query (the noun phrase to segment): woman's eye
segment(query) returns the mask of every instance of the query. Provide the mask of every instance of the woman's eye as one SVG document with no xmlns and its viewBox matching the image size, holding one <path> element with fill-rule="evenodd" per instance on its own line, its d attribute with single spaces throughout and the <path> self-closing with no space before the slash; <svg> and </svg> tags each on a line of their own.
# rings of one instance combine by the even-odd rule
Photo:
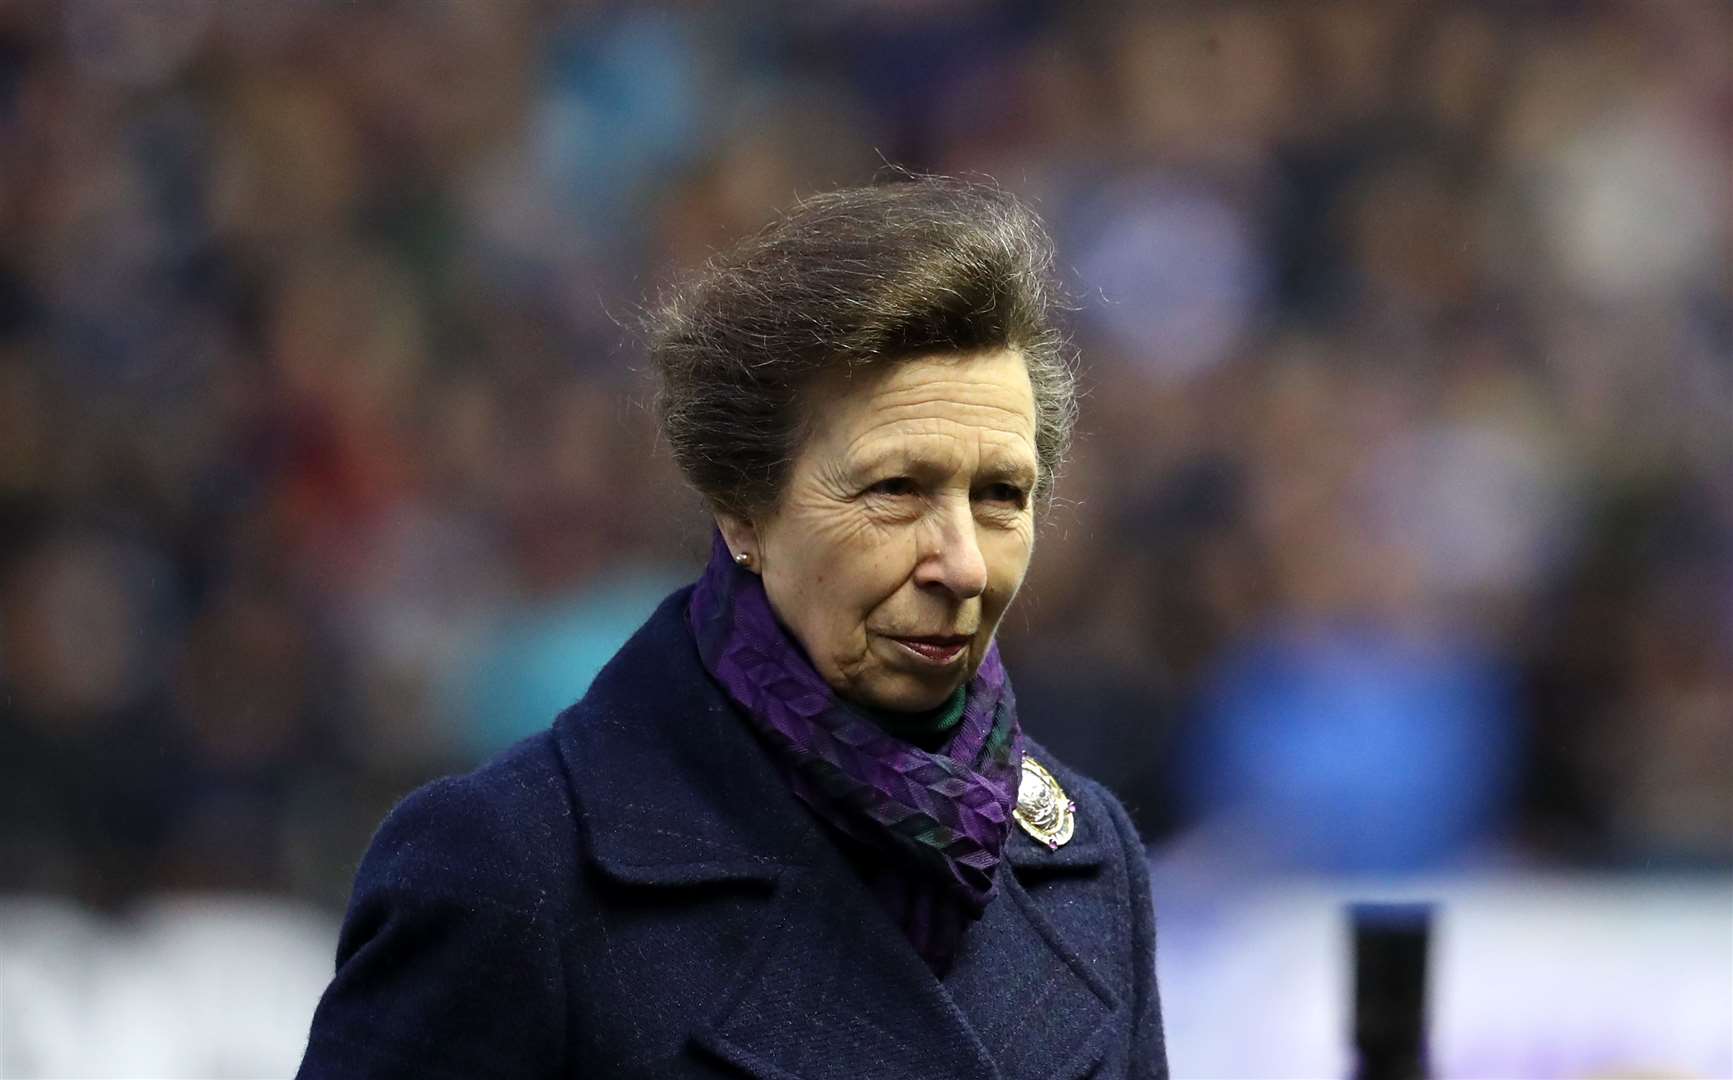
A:
<svg viewBox="0 0 1733 1080">
<path fill-rule="evenodd" d="M 997 483 L 986 486 L 978 496 L 988 502 L 1005 504 L 1020 509 L 1025 505 L 1027 497 L 1023 489 L 1016 485 L 1009 483 Z"/>
<path fill-rule="evenodd" d="M 892 477 L 874 483 L 866 490 L 871 494 L 894 497 L 912 495 L 916 493 L 916 485 L 910 477 Z"/>
</svg>

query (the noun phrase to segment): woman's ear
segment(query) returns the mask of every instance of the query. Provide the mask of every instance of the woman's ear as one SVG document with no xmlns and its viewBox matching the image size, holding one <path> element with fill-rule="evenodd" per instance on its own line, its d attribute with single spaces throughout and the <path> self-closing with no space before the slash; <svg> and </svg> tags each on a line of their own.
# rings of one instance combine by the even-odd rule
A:
<svg viewBox="0 0 1733 1080">
<path fill-rule="evenodd" d="M 716 512 L 715 519 L 727 545 L 737 564 L 755 572 L 759 572 L 761 557 L 758 534 L 752 523 L 731 513 Z"/>
</svg>

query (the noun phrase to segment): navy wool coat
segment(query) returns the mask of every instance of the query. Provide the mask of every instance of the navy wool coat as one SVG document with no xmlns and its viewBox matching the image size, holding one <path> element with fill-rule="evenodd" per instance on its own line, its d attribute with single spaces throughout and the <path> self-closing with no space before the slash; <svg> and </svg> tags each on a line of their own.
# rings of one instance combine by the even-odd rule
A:
<svg viewBox="0 0 1733 1080">
<path fill-rule="evenodd" d="M 1110 794 L 1029 745 L 1078 805 L 1074 839 L 1054 851 L 1013 829 L 995 900 L 967 933 L 950 973 L 936 978 L 865 885 L 825 826 L 794 797 L 768 752 L 702 667 L 684 618 L 688 588 L 672 595 L 548 731 L 528 739 L 477 771 L 422 787 L 386 817 L 361 865 L 338 943 L 336 975 L 318 1006 L 300 1073 L 303 1078 L 763 1078 L 767 1080 L 1046 1080 L 1167 1076 L 1154 964 L 1154 927 L 1144 854 L 1126 814 Z"/>
</svg>

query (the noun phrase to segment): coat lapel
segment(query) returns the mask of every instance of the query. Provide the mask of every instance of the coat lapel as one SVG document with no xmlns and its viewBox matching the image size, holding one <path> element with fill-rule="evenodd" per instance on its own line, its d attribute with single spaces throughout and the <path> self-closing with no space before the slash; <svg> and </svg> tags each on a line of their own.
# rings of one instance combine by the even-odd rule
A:
<svg viewBox="0 0 1733 1080">
<path fill-rule="evenodd" d="M 935 978 L 808 810 L 795 799 L 774 763 L 703 671 L 683 619 L 687 590 L 676 593 L 598 677 L 589 695 L 556 723 L 556 738 L 572 787 L 590 859 L 608 876 L 635 885 L 668 888 L 699 904 L 718 893 L 693 886 L 731 881 L 764 891 L 758 942 L 740 971 L 717 974 L 730 981 L 713 1015 L 697 1019 L 692 1038 L 703 1051 L 753 1075 L 782 1080 L 864 1080 L 867 1075 L 919 1080 L 1068 1080 L 1092 1065 L 1117 1002 L 1056 934 L 1011 872 L 1037 874 L 1091 872 L 1100 863 L 1086 836 L 1052 853 L 1018 834 L 1000 877 L 1000 895 L 966 936 L 956 969 L 944 983 Z M 876 1072 L 861 1073 L 862 1046 L 872 1046 Z"/>
<path fill-rule="evenodd" d="M 755 1076 L 809 1080 L 862 1080 L 866 1075 L 928 1080 L 1001 1080 L 990 1055 L 946 992 L 866 890 L 852 881 L 821 870 L 788 876 L 779 892 L 761 946 L 762 963 L 743 973 L 726 1006 L 695 1034 L 698 1042 L 715 1055 Z M 862 1072 L 862 1047 L 870 1047 L 871 1072 Z"/>
<path fill-rule="evenodd" d="M 997 897 L 966 937 L 957 964 L 945 985 L 977 1036 L 991 1049 L 1004 1080 L 1066 1080 L 1085 1075 L 1102 1054 L 1121 1014 L 1121 1005 L 1113 991 L 1093 973 L 1042 912 L 1024 885 L 1056 876 L 1091 875 L 1099 870 L 1105 852 L 1099 837 L 1080 816 L 1078 838 L 1053 852 L 1017 831 L 1007 843 L 1007 865 L 1000 866 Z"/>
</svg>

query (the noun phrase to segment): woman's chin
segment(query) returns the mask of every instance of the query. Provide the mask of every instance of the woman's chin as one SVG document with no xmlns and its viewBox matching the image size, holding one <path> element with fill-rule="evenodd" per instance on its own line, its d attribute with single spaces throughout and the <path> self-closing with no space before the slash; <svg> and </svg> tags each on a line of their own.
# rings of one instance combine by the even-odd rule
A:
<svg viewBox="0 0 1733 1080">
<path fill-rule="evenodd" d="M 961 672 L 950 678 L 919 677 L 902 673 L 885 673 L 864 685 L 858 685 L 842 695 L 856 704 L 887 712 L 917 714 L 937 709 L 949 701 L 964 679 Z"/>
</svg>

